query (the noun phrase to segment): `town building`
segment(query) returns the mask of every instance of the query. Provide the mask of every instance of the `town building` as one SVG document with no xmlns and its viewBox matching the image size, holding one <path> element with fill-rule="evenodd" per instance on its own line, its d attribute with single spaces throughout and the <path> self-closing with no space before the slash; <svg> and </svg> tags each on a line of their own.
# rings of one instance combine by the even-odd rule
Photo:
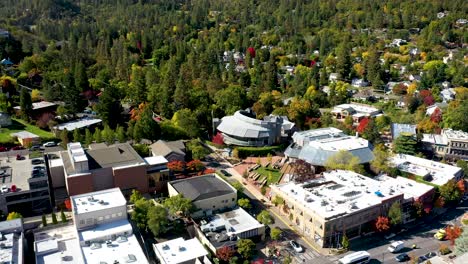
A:
<svg viewBox="0 0 468 264">
<path fill-rule="evenodd" d="M 337 128 L 331 127 L 323 128 L 297 132 L 292 137 L 293 141 L 284 152 L 285 156 L 291 159 L 301 159 L 315 166 L 325 166 L 326 161 L 331 157 L 335 155 L 340 151 L 348 151 L 353 155 L 359 158 L 361 163 L 367 163 L 373 160 L 372 146 L 370 142 L 362 138 L 347 135 Z"/>
<path fill-rule="evenodd" d="M 127 211 L 126 200 L 121 191 L 116 188 L 96 192 L 83 194 L 71 197 L 71 201 L 73 213 L 73 223 L 66 225 L 62 225 L 57 228 L 52 226 L 36 230 L 34 235 L 35 239 L 34 246 L 37 264 L 74 263 L 148 263 L 147 259 L 136 237 L 133 233 L 132 227 L 127 218 Z"/>
<path fill-rule="evenodd" d="M 62 123 L 58 125 L 53 127 L 55 131 L 61 131 L 66 129 L 68 131 L 72 131 L 76 129 L 82 129 L 96 127 L 101 125 L 102 124 L 102 120 L 97 118 L 85 117 L 82 118 L 64 123 Z"/>
<path fill-rule="evenodd" d="M 356 237 L 364 233 L 371 232 L 374 227 L 374 221 L 380 216 L 385 216 L 393 203 L 398 202 L 403 205 L 402 208 L 410 208 L 405 204 L 411 204 L 418 199 L 426 199 L 433 188 L 424 184 L 411 181 L 389 178 L 371 178 L 349 171 L 334 170 L 322 173 L 318 178 L 301 183 L 292 181 L 271 186 L 271 197 L 278 196 L 283 198 L 285 202 L 280 211 L 290 218 L 292 222 L 303 236 L 321 247 L 335 247 L 341 243 L 343 232 L 350 238 Z M 410 213 L 404 210 L 404 220 L 409 221 Z"/>
<path fill-rule="evenodd" d="M 161 264 L 184 264 L 188 263 L 199 264 L 209 264 L 213 263 L 208 259 L 208 252 L 196 237 L 188 240 L 181 238 L 178 238 L 152 245 L 157 258 Z"/>
<path fill-rule="evenodd" d="M 338 73 L 330 73 L 329 78 L 329 82 L 332 83 L 336 82 L 341 79 L 341 75 Z"/>
<path fill-rule="evenodd" d="M 191 214 L 194 218 L 212 215 L 216 211 L 237 207 L 237 190 L 221 178 L 215 174 L 206 175 L 183 179 L 169 182 L 168 185 L 169 196 L 175 196 L 180 194 L 189 199 L 193 202 L 193 204 L 198 211 Z"/>
<path fill-rule="evenodd" d="M 12 135 L 10 136 L 15 137 L 22 146 L 29 147 L 33 145 L 41 143 L 40 142 L 40 137 L 37 135 L 28 131 L 20 131 L 18 132 L 10 134 Z"/>
<path fill-rule="evenodd" d="M 53 188 L 66 188 L 67 192 L 69 196 L 85 193 L 119 187 L 125 195 L 129 195 L 134 188 L 142 193 L 148 193 L 149 180 L 147 174 L 148 165 L 128 143 L 116 144 L 108 146 L 104 144 L 99 144 L 91 145 L 89 149 L 85 150 L 80 143 L 68 143 L 66 151 L 59 152 L 60 160 L 51 160 L 51 175 Z"/>
<path fill-rule="evenodd" d="M 355 78 L 353 79 L 352 80 L 352 86 L 355 87 L 365 87 L 369 85 L 369 83 L 363 79 Z"/>
<path fill-rule="evenodd" d="M 226 116 L 221 119 L 213 119 L 213 125 L 218 131 L 222 133 L 224 143 L 228 145 L 251 146 L 261 146 L 279 144 L 287 140 L 292 133 L 294 126 L 295 125 L 286 118 L 288 117 L 278 116 L 268 116 L 261 120 L 256 119 L 256 115 L 250 109 L 237 111 L 231 116 Z"/>
<path fill-rule="evenodd" d="M 44 115 L 52 114 L 53 115 L 57 109 L 58 105 L 52 102 L 42 101 L 38 102 L 36 102 L 32 103 L 32 111 L 31 115 L 32 119 L 37 120 Z M 21 106 L 15 106 L 14 108 L 15 112 L 19 114 L 21 110 Z"/>
<path fill-rule="evenodd" d="M 352 103 L 350 104 L 343 104 L 335 106 L 331 112 L 334 117 L 339 121 L 344 121 L 345 118 L 349 116 L 352 117 L 354 123 L 358 123 L 364 118 L 371 118 L 376 117 L 382 115 L 382 111 L 376 108 L 369 105 L 363 104 Z"/>
<path fill-rule="evenodd" d="M 52 206 L 49 189 L 48 171 L 44 165 L 44 159 L 31 159 L 27 156 L 8 156 L 9 152 L 5 156 L 0 156 L 0 175 L 2 184 L 0 196 L 0 210 L 5 213 L 12 212 L 16 212 L 20 213 L 25 217 L 39 215 L 45 212 L 49 212 Z M 32 161 L 37 164 L 32 164 Z"/>
<path fill-rule="evenodd" d="M 186 155 L 186 151 L 185 140 L 169 141 L 159 140 L 151 145 L 150 146 L 152 156 L 162 156 L 169 161 L 174 161 L 176 160 L 181 161 L 185 161 Z"/>
<path fill-rule="evenodd" d="M 401 171 L 417 176 L 421 177 L 421 179 L 425 181 L 433 184 L 439 186 L 445 185 L 448 181 L 453 180 L 457 181 L 463 178 L 463 170 L 458 167 L 442 163 L 414 156 L 403 154 L 397 154 L 390 158 L 389 165 L 398 169 Z"/>
<path fill-rule="evenodd" d="M 5 264 L 21 264 L 25 263 L 24 258 L 24 250 L 26 243 L 23 231 L 23 223 L 22 219 L 15 219 L 11 220 L 0 222 L 0 234 L 1 238 L 0 247 L 0 263 Z"/>
<path fill-rule="evenodd" d="M 259 223 L 256 219 L 241 208 L 237 208 L 229 211 L 223 211 L 222 213 L 218 213 L 208 218 L 204 218 L 197 220 L 193 227 L 193 231 L 195 232 L 195 236 L 215 254 L 221 248 L 226 247 L 235 248 L 238 240 L 241 239 L 250 239 L 254 241 L 260 241 L 265 239 L 265 225 Z"/>
<path fill-rule="evenodd" d="M 460 131 L 462 130 L 443 129 L 440 134 L 423 134 L 422 142 L 425 149 L 433 152 L 437 156 L 444 159 L 449 160 L 457 160 L 459 159 L 468 160 L 468 132 Z"/>
<path fill-rule="evenodd" d="M 426 110 L 426 114 L 427 116 L 431 116 L 436 110 L 440 111 L 441 114 L 448 106 L 448 104 L 446 103 L 436 103 L 432 105 L 427 107 Z"/>
</svg>

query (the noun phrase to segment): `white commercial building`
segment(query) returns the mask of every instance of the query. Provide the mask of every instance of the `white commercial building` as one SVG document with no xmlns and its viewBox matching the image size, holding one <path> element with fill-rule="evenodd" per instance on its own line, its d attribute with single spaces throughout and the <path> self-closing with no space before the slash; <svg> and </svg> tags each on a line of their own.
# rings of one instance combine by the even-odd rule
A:
<svg viewBox="0 0 468 264">
<path fill-rule="evenodd" d="M 25 241 L 23 231 L 23 224 L 22 219 L 16 219 L 0 222 L 0 234 L 1 238 L 0 245 L 0 263 L 5 264 L 21 264 L 25 263 L 23 258 Z"/>
<path fill-rule="evenodd" d="M 331 112 L 334 117 L 338 120 L 343 120 L 348 116 L 352 117 L 354 123 L 359 123 L 363 118 L 368 117 L 368 118 L 372 117 L 376 117 L 382 115 L 382 111 L 372 106 L 364 104 L 350 103 L 352 104 L 343 104 L 335 106 Z"/>
<path fill-rule="evenodd" d="M 347 135 L 337 128 L 330 127 L 297 132 L 292 135 L 293 142 L 284 152 L 285 156 L 295 159 L 301 159 L 313 165 L 320 166 L 324 166 L 327 160 L 332 156 L 343 150 L 348 151 L 353 155 L 359 158 L 361 163 L 367 163 L 374 159 L 372 152 L 372 145 L 365 139 L 354 136 Z"/>
<path fill-rule="evenodd" d="M 127 221 L 126 201 L 119 188 L 115 188 L 102 191 L 72 196 L 71 201 L 73 209 L 73 217 L 74 225 L 70 225 L 59 228 L 61 229 L 39 230 L 35 235 L 36 239 L 35 243 L 36 259 L 36 263 L 59 263 L 62 261 L 69 263 L 148 263 L 145 255 L 142 250 L 138 241 L 133 232 L 131 224 Z"/>
<path fill-rule="evenodd" d="M 371 178 L 349 171 L 333 170 L 321 174 L 318 178 L 301 183 L 289 182 L 271 186 L 272 197 L 279 196 L 285 201 L 281 212 L 290 218 L 296 225 L 300 232 L 321 247 L 334 247 L 341 242 L 341 237 L 344 231 L 350 237 L 355 237 L 365 232 L 373 231 L 373 223 L 378 216 L 386 215 L 391 205 L 395 202 L 402 204 L 405 221 L 409 221 L 409 212 L 405 211 L 405 204 L 413 204 L 415 200 L 423 199 L 430 194 L 433 188 L 420 183 L 387 177 Z"/>
<path fill-rule="evenodd" d="M 439 186 L 446 184 L 448 181 L 453 180 L 457 181 L 463 178 L 463 171 L 461 168 L 426 159 L 404 154 L 397 154 L 390 159 L 390 165 L 402 171 L 418 176 L 420 176 L 423 180 Z"/>
<path fill-rule="evenodd" d="M 468 160 L 468 133 L 460 130 L 445 129 L 439 134 L 423 134 L 423 138 L 422 141 L 426 148 L 431 150 L 438 156 L 446 159 L 447 160 L 456 160 L 461 159 Z"/>
<path fill-rule="evenodd" d="M 183 263 L 204 264 L 211 264 L 211 262 L 208 258 L 208 252 L 200 242 L 196 238 L 185 240 L 182 238 L 175 239 L 153 245 L 154 251 L 157 257 L 161 264 L 179 264 Z"/>
</svg>

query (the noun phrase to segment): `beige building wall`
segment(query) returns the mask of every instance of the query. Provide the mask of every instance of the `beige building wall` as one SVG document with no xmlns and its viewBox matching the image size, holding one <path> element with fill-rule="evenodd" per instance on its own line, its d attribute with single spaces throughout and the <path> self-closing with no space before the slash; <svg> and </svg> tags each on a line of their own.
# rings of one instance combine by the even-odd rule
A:
<svg viewBox="0 0 468 264">
<path fill-rule="evenodd" d="M 232 208 L 236 206 L 237 202 L 237 193 L 231 193 L 224 195 L 215 197 L 207 199 L 200 200 L 193 203 L 197 209 L 204 210 L 202 211 L 213 210 L 218 210 L 226 208 Z"/>
<path fill-rule="evenodd" d="M 87 228 L 98 224 L 102 224 L 110 222 L 113 222 L 118 220 L 127 219 L 126 205 L 121 206 L 93 211 L 87 213 L 73 214 L 73 219 L 76 226 L 78 230 L 86 229 Z"/>
</svg>

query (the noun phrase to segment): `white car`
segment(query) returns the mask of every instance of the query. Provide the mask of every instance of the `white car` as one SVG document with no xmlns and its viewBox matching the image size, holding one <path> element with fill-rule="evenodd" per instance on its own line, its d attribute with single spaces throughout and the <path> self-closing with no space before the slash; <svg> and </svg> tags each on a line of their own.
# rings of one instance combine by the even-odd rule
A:
<svg viewBox="0 0 468 264">
<path fill-rule="evenodd" d="M 1 188 L 1 193 L 5 193 L 9 192 L 9 188 L 5 185 L 4 184 Z"/>
<path fill-rule="evenodd" d="M 43 144 L 43 147 L 53 147 L 57 145 L 56 143 L 51 141 L 52 142 L 47 142 Z"/>
<path fill-rule="evenodd" d="M 387 249 L 388 251 L 392 253 L 396 253 L 403 249 L 404 247 L 404 242 L 402 241 L 398 241 L 391 243 L 391 244 Z"/>
<path fill-rule="evenodd" d="M 291 247 L 298 253 L 299 253 L 303 252 L 303 248 L 296 242 L 293 240 L 291 240 L 290 243 Z"/>
</svg>

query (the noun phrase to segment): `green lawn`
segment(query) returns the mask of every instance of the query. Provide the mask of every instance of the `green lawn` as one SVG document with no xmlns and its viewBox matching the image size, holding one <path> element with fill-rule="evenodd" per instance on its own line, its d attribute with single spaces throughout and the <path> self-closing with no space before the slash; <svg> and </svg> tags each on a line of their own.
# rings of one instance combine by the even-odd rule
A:
<svg viewBox="0 0 468 264">
<path fill-rule="evenodd" d="M 278 183 L 280 179 L 281 175 L 280 171 L 276 169 L 269 167 L 266 168 L 262 166 L 255 170 L 255 172 L 256 172 L 263 176 L 261 176 L 259 181 L 263 180 L 266 176 L 267 180 L 267 185 L 274 184 Z M 270 176 L 271 174 L 271 178 Z"/>
<path fill-rule="evenodd" d="M 4 143 L 12 141 L 14 139 L 9 134 L 21 131 L 27 131 L 35 134 L 42 138 L 43 140 L 47 140 L 55 137 L 53 133 L 46 131 L 43 130 L 35 126 L 29 124 L 22 120 L 14 118 L 12 118 L 12 125 L 8 127 L 4 127 L 0 128 L 0 143 Z"/>
</svg>

